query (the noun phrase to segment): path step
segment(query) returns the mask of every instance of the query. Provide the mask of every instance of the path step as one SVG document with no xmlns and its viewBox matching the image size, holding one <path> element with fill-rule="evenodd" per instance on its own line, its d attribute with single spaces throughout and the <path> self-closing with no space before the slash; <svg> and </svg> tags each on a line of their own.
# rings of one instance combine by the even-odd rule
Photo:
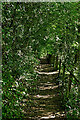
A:
<svg viewBox="0 0 80 120">
<path fill-rule="evenodd" d="M 37 66 L 38 69 L 50 67 L 52 66 L 49 64 L 40 64 L 41 65 Z"/>
<path fill-rule="evenodd" d="M 29 96 L 32 100 L 33 102 L 34 100 L 34 104 L 32 105 L 30 111 L 29 109 L 29 113 L 25 112 L 26 108 L 26 106 L 25 105 L 25 111 L 24 109 L 25 115 L 26 113 L 28 114 L 26 115 L 31 116 L 31 120 L 33 119 L 34 120 L 64 120 L 64 115 L 62 105 L 62 101 L 61 101 L 63 96 L 59 96 L 61 95 L 59 94 L 62 90 L 62 89 L 61 85 L 57 85 L 56 82 L 57 84 L 57 79 L 55 79 L 58 75 L 59 71 L 58 70 L 54 71 L 53 70 L 54 68 L 49 64 L 39 64 L 41 65 L 36 68 L 38 69 L 35 69 L 35 72 L 37 72 L 39 76 L 39 78 L 37 82 L 37 88 L 36 88 L 38 92 L 34 93 L 33 95 L 29 95 Z M 26 103 L 28 101 L 24 100 L 24 104 L 26 105 Z M 43 62 L 43 63 L 47 60 L 45 60 L 41 62 Z M 51 71 L 52 69 L 52 73 Z"/>
<path fill-rule="evenodd" d="M 42 71 L 43 72 L 52 72 L 58 70 L 51 65 L 49 64 L 41 64 L 34 69 L 40 72 Z"/>
<path fill-rule="evenodd" d="M 35 71 L 39 74 L 46 75 L 54 75 L 59 73 L 58 69 L 57 71 L 51 72 L 43 72 Z"/>
</svg>

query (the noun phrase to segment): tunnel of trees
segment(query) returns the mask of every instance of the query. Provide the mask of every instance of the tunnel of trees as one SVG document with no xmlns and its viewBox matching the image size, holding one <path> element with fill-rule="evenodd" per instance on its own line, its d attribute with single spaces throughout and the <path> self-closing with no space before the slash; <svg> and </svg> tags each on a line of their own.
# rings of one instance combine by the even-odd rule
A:
<svg viewBox="0 0 80 120">
<path fill-rule="evenodd" d="M 63 94 L 63 107 L 65 108 L 66 114 L 66 119 L 72 120 L 71 119 L 75 118 L 75 120 L 80 118 L 80 108 L 79 110 L 80 104 L 80 50 L 80 29 L 79 6 L 80 2 L 68 2 L 63 3 L 57 2 L 50 2 L 52 3 L 46 2 L 37 2 L 39 3 L 31 2 L 27 3 L 23 2 L 22 3 L 18 2 L 5 2 L 3 3 L 2 4 L 2 67 L 2 72 L 3 72 L 2 76 L 3 84 L 2 83 L 3 89 L 3 93 L 2 97 L 3 101 L 2 110 L 2 115 L 3 119 L 21 118 L 30 117 L 32 116 L 25 115 L 23 111 L 25 106 L 26 106 L 27 112 L 31 107 L 32 106 L 37 106 L 35 102 L 30 98 L 29 94 L 34 94 L 38 92 L 37 86 L 37 82 L 39 78 L 38 72 L 36 72 L 37 67 L 39 64 L 43 64 L 45 63 L 49 64 L 54 67 L 54 71 L 58 71 L 57 81 L 58 81 L 57 85 L 61 84 L 63 89 L 61 95 Z M 22 104 L 22 102 L 24 98 L 27 100 L 26 105 Z"/>
</svg>

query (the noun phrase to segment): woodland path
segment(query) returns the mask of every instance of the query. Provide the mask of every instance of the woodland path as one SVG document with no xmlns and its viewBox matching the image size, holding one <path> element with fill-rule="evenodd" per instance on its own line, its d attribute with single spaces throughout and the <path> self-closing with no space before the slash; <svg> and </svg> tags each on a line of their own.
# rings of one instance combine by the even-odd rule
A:
<svg viewBox="0 0 80 120">
<path fill-rule="evenodd" d="M 39 80 L 37 81 L 37 85 L 38 93 L 36 93 L 33 95 L 31 95 L 31 99 L 34 101 L 35 105 L 36 106 L 31 106 L 31 110 L 29 111 L 28 116 L 31 116 L 28 118 L 31 118 L 31 120 L 67 120 L 64 118 L 65 114 L 62 104 L 63 106 L 62 102 L 63 96 L 59 95 L 62 93 L 62 89 L 61 85 L 57 85 L 57 81 L 56 77 L 58 76 L 58 71 L 54 71 L 50 64 L 47 64 L 43 63 L 45 64 L 40 64 L 37 69 L 37 71 L 39 74 Z"/>
</svg>

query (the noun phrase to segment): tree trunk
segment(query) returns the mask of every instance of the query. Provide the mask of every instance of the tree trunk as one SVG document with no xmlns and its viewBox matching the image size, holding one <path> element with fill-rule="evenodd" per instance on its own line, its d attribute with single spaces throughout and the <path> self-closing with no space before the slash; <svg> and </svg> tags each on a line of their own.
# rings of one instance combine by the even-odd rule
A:
<svg viewBox="0 0 80 120">
<path fill-rule="evenodd" d="M 64 86 L 64 82 L 65 76 L 65 65 L 63 63 L 63 77 L 62 86 Z"/>
<path fill-rule="evenodd" d="M 58 54 L 56 57 L 56 69 L 58 69 Z"/>
<path fill-rule="evenodd" d="M 55 69 L 55 55 L 53 55 L 53 66 Z"/>
<path fill-rule="evenodd" d="M 78 59 L 78 51 L 75 55 L 75 62 L 73 63 L 77 63 Z"/>
<path fill-rule="evenodd" d="M 51 55 L 49 54 L 47 54 L 47 61 L 49 65 L 51 62 Z"/>
<path fill-rule="evenodd" d="M 61 66 L 61 60 L 60 58 L 59 66 L 59 70 L 58 77 L 60 76 Z"/>
<path fill-rule="evenodd" d="M 67 93 L 67 97 L 69 97 L 70 90 L 71 90 L 72 78 L 72 74 L 70 73 L 69 77 L 68 88 Z M 71 71 L 72 73 L 74 72 L 72 71 Z"/>
</svg>

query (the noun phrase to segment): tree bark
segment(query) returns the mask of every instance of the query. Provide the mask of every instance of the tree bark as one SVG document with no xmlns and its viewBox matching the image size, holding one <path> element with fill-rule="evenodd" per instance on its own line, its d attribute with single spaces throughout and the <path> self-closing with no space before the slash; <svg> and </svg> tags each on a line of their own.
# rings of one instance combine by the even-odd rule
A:
<svg viewBox="0 0 80 120">
<path fill-rule="evenodd" d="M 56 57 L 56 69 L 58 69 L 58 54 Z"/>
<path fill-rule="evenodd" d="M 65 76 L 65 65 L 63 63 L 63 77 L 62 86 L 64 86 L 64 82 Z"/>
<path fill-rule="evenodd" d="M 47 60 L 48 64 L 51 64 L 51 55 L 49 54 L 47 54 Z"/>
<path fill-rule="evenodd" d="M 58 78 L 60 76 L 61 66 L 61 60 L 60 58 L 59 65 L 59 69 Z"/>
<path fill-rule="evenodd" d="M 70 75 L 69 75 L 68 88 L 67 93 L 67 97 L 69 97 L 70 90 L 71 90 L 72 78 L 72 74 L 71 73 L 73 73 L 73 71 L 71 71 Z"/>
<path fill-rule="evenodd" d="M 55 67 L 55 55 L 53 55 L 53 67 Z"/>
</svg>

